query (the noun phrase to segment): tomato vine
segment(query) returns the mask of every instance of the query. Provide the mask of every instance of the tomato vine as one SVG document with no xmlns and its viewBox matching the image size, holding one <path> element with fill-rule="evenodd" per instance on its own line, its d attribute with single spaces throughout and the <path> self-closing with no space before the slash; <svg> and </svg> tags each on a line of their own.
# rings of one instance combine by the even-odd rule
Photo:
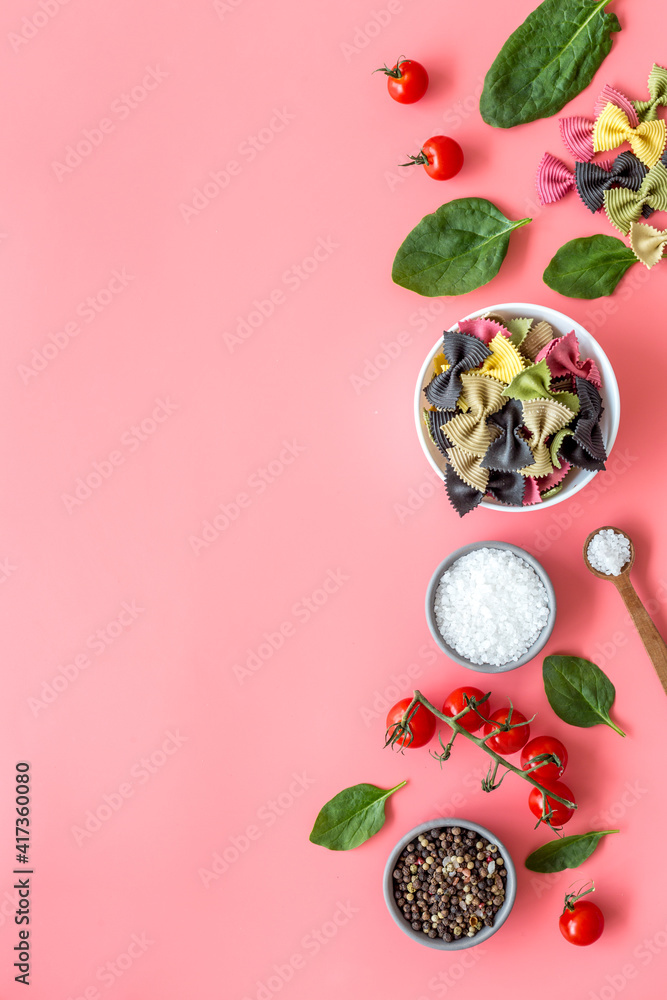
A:
<svg viewBox="0 0 667 1000">
<path fill-rule="evenodd" d="M 476 744 L 491 758 L 488 772 L 481 784 L 483 791 L 490 792 L 499 787 L 508 772 L 514 773 L 542 792 L 542 813 L 539 822 L 543 822 L 559 835 L 560 828 L 552 822 L 554 810 L 549 804 L 549 799 L 557 801 L 568 809 L 577 810 L 576 803 L 556 793 L 547 785 L 541 784 L 533 775 L 539 769 L 539 765 L 528 772 L 514 766 L 487 745 L 490 739 L 526 724 L 526 720 L 521 716 L 521 722 L 512 723 L 513 707 L 511 703 L 505 722 L 495 722 L 480 712 L 480 707 L 489 699 L 491 692 L 484 694 L 482 698 L 465 696 L 466 707 L 455 716 L 444 715 L 420 691 L 414 690 L 412 698 L 401 718 L 387 729 L 385 746 L 398 747 L 401 751 L 412 743 L 413 735 L 410 722 L 421 704 L 437 719 L 449 726 L 453 731 L 451 739 L 445 744 L 440 733 L 438 737 L 443 752 L 431 754 L 441 765 L 449 759 L 455 739 L 460 735 Z M 474 712 L 486 723 L 494 727 L 480 738 L 472 734 L 459 722 L 470 712 Z M 559 757 L 545 753 L 542 765 L 550 763 L 560 764 Z M 504 770 L 498 780 L 497 776 L 501 766 Z"/>
</svg>

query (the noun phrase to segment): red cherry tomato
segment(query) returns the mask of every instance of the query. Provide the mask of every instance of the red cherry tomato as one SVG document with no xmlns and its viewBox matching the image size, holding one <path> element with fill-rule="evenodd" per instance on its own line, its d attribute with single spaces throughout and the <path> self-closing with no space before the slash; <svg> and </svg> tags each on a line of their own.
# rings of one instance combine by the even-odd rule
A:
<svg viewBox="0 0 667 1000">
<path fill-rule="evenodd" d="M 586 900 L 577 900 L 572 905 L 573 909 L 565 908 L 559 919 L 559 929 L 567 941 L 575 945 L 584 946 L 591 944 L 600 938 L 604 928 L 604 916 L 597 905 Z"/>
<path fill-rule="evenodd" d="M 513 726 L 517 724 L 526 723 L 508 731 L 502 732 L 486 741 L 490 749 L 501 755 L 510 755 L 520 750 L 526 743 L 530 736 L 530 728 L 524 715 L 520 712 L 514 709 L 509 723 Z M 484 723 L 484 735 L 491 733 L 497 724 L 504 724 L 508 720 L 510 709 L 503 708 L 496 711 L 489 716 L 491 723 Z"/>
<path fill-rule="evenodd" d="M 459 172 L 463 164 L 464 159 L 463 152 L 460 146 L 455 140 L 445 136 L 434 136 L 424 143 L 422 150 L 428 161 L 424 166 L 426 171 L 433 179 L 446 180 L 451 178 Z"/>
<path fill-rule="evenodd" d="M 429 79 L 426 69 L 419 62 L 400 58 L 392 69 L 385 66 L 375 72 L 384 72 L 387 76 L 387 86 L 390 96 L 396 101 L 403 104 L 413 104 L 422 98 L 427 90 Z"/>
<path fill-rule="evenodd" d="M 401 166 L 422 164 L 428 175 L 437 180 L 446 180 L 451 178 L 459 172 L 463 164 L 464 158 L 462 149 L 456 141 L 446 136 L 435 136 L 430 138 L 424 143 L 420 152 L 417 156 L 410 155 L 410 163 Z"/>
<path fill-rule="evenodd" d="M 475 687 L 465 686 L 456 689 L 448 695 L 442 707 L 442 714 L 453 717 L 465 709 L 467 704 L 464 696 L 471 698 L 480 699 L 484 697 L 484 692 Z M 464 716 L 458 720 L 458 724 L 463 728 L 472 733 L 477 731 L 482 726 L 483 722 L 475 712 L 471 710 Z M 484 711 L 486 704 L 481 710 Z"/>
<path fill-rule="evenodd" d="M 398 738 L 395 745 L 407 748 L 417 748 L 429 743 L 435 733 L 436 723 L 435 717 L 421 703 L 410 719 L 409 724 L 413 737 L 411 741 L 406 739 L 405 735 Z M 391 736 L 391 731 L 400 720 L 412 701 L 412 698 L 404 698 L 391 708 L 387 717 L 386 724 L 389 736 Z"/>
<path fill-rule="evenodd" d="M 574 813 L 573 809 L 547 795 L 546 797 L 548 806 L 551 810 L 550 825 L 555 826 L 561 826 L 569 821 Z M 530 809 L 537 818 L 542 819 L 544 795 L 540 789 L 533 787 L 530 792 L 528 801 Z M 575 802 L 573 793 L 565 784 L 559 781 L 544 781 L 544 786 L 549 790 L 572 802 Z"/>
<path fill-rule="evenodd" d="M 533 776 L 541 783 L 557 780 L 564 772 L 568 759 L 568 753 L 562 742 L 552 736 L 538 736 L 526 744 L 522 750 L 520 762 L 523 770 L 530 771 L 536 764 L 540 764 Z M 551 763 L 540 763 L 538 759 L 542 754 L 555 754 L 561 762 L 561 766 Z"/>
</svg>

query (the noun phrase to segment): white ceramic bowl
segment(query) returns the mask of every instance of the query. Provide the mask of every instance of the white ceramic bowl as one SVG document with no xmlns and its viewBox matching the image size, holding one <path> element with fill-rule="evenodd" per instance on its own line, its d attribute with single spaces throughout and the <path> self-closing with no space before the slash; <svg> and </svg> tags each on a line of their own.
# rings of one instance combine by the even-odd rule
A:
<svg viewBox="0 0 667 1000">
<path fill-rule="evenodd" d="M 556 334 L 565 335 L 573 329 L 577 337 L 582 358 L 594 358 L 600 371 L 602 382 L 601 395 L 604 408 L 600 425 L 608 457 L 611 452 L 617 434 L 620 418 L 620 396 L 614 371 L 605 353 L 593 336 L 576 321 L 555 310 L 530 303 L 504 303 L 483 308 L 467 315 L 462 319 L 470 319 L 490 313 L 499 314 L 509 319 L 515 317 L 532 317 L 538 322 L 544 320 L 550 324 Z M 438 450 L 431 440 L 423 420 L 423 411 L 428 405 L 423 390 L 431 379 L 433 358 L 441 351 L 442 340 L 441 336 L 428 355 L 420 371 L 416 387 L 414 409 L 417 432 L 426 457 L 436 473 L 444 477 L 446 464 L 444 457 Z M 510 513 L 540 510 L 559 503 L 577 493 L 593 479 L 597 472 L 573 468 L 565 477 L 562 490 L 556 495 L 540 503 L 522 507 L 505 505 L 486 497 L 480 506 Z M 459 328 L 456 324 L 451 329 Z"/>
</svg>

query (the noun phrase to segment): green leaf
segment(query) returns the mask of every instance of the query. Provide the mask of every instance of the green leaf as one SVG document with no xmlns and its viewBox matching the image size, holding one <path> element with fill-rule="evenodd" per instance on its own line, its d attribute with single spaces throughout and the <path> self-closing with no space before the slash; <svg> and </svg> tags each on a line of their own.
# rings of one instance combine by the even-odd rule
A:
<svg viewBox="0 0 667 1000">
<path fill-rule="evenodd" d="M 459 295 L 486 284 L 496 275 L 506 255 L 512 231 L 530 222 L 528 218 L 516 222 L 508 220 L 492 202 L 481 198 L 462 198 L 444 204 L 433 213 L 424 217 L 408 235 L 398 250 L 392 267 L 392 278 L 395 283 L 426 296 Z"/>
<path fill-rule="evenodd" d="M 634 252 L 618 238 L 600 234 L 574 239 L 563 245 L 552 259 L 543 274 L 543 280 L 552 289 L 566 296 L 584 299 L 590 299 L 611 294 L 630 266 L 638 262 Z"/>
<path fill-rule="evenodd" d="M 544 0 L 506 41 L 486 76 L 480 102 L 480 112 L 484 120 L 492 126 L 506 128 L 556 114 L 568 102 L 590 84 L 592 78 L 611 48 L 611 33 L 621 30 L 618 18 L 604 11 L 610 0 L 592 3 L 587 0 Z"/>
<path fill-rule="evenodd" d="M 406 785 L 406 780 L 390 789 L 383 789 L 370 784 L 360 784 L 344 789 L 325 804 L 318 815 L 309 838 L 311 842 L 332 850 L 347 850 L 357 847 L 366 841 L 382 827 L 385 821 L 385 801 L 396 791 Z"/>
<path fill-rule="evenodd" d="M 626 736 L 624 732 L 612 722 L 609 712 L 615 698 L 615 689 L 613 684 L 600 668 L 592 662 L 582 658 L 566 655 L 553 655 L 545 658 L 543 665 L 543 677 L 546 695 L 553 710 L 562 720 L 571 725 L 587 728 L 603 723 L 609 726 L 622 736 Z"/>
<path fill-rule="evenodd" d="M 620 832 L 617 830 L 608 830 L 604 831 L 594 831 L 584 834 L 567 836 L 546 844 L 532 853 L 526 858 L 525 865 L 531 871 L 543 873 L 553 873 L 569 868 L 575 868 L 582 864 L 594 851 L 603 836 Z"/>
</svg>

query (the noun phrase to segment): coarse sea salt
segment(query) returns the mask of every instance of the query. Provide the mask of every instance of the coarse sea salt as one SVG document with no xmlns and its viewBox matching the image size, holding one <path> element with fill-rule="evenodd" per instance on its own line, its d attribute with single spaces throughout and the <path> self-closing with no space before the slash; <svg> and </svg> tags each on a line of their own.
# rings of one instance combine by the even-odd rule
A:
<svg viewBox="0 0 667 1000">
<path fill-rule="evenodd" d="M 629 541 L 626 536 L 618 533 L 609 528 L 598 531 L 591 539 L 587 547 L 587 558 L 594 569 L 607 575 L 617 576 L 630 558 L 631 552 Z"/>
<path fill-rule="evenodd" d="M 434 598 L 434 611 L 438 628 L 444 640 L 462 657 L 473 663 L 501 666 L 522 657 L 536 640 L 549 619 L 549 598 L 543 582 L 528 562 L 510 550 L 483 547 L 468 553 L 455 561 L 442 575 Z"/>
</svg>

